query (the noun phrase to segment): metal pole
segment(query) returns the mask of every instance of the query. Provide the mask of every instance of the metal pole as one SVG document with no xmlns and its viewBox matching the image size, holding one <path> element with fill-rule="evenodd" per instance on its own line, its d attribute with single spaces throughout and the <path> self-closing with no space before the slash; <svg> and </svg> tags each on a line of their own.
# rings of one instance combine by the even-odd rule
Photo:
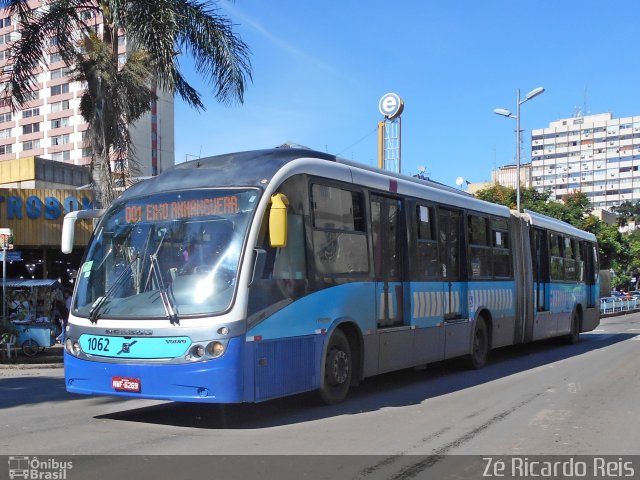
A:
<svg viewBox="0 0 640 480">
<path fill-rule="evenodd" d="M 518 87 L 517 91 L 516 112 L 516 174 L 516 189 L 517 211 L 520 212 L 520 104 L 521 106 L 520 97 L 520 90 Z"/>
<path fill-rule="evenodd" d="M 3 308 L 2 313 L 3 317 L 3 321 L 7 321 L 7 314 L 6 291 L 6 252 L 7 252 L 6 248 L 2 248 L 3 256 L 3 277 L 2 281 L 3 291 Z"/>
<path fill-rule="evenodd" d="M 381 120 L 378 124 L 378 169 L 384 169 L 385 165 L 384 164 L 384 146 L 385 126 L 385 122 Z"/>
<path fill-rule="evenodd" d="M 398 117 L 398 169 L 397 173 L 401 173 L 402 172 L 401 167 L 401 158 L 402 148 L 401 150 L 402 142 L 402 126 L 401 117 Z"/>
</svg>

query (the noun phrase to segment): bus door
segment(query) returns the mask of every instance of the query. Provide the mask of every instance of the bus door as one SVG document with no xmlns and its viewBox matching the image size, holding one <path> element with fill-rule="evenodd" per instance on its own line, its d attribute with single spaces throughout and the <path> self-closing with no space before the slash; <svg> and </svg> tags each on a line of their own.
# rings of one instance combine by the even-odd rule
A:
<svg viewBox="0 0 640 480">
<path fill-rule="evenodd" d="M 377 326 L 379 335 L 379 372 L 390 371 L 407 365 L 411 357 L 410 347 L 411 329 L 405 328 L 405 295 L 402 279 L 402 255 L 404 242 L 402 214 L 402 202 L 395 198 L 370 194 L 370 205 L 372 232 L 372 241 L 376 295 Z"/>
<path fill-rule="evenodd" d="M 462 258 L 463 230 L 462 222 L 463 216 L 461 211 L 444 208 L 439 208 L 438 212 L 439 250 L 441 258 L 443 285 L 443 318 L 445 329 L 445 357 L 448 358 L 468 353 L 469 349 L 470 328 L 467 311 L 467 283 L 462 280 L 462 266 L 465 260 Z"/>
<path fill-rule="evenodd" d="M 549 310 L 547 295 L 547 290 L 549 286 L 549 261 L 547 240 L 546 235 L 546 231 L 535 228 L 533 232 L 534 243 L 532 248 L 533 262 L 534 298 L 536 312 L 544 312 Z"/>
</svg>

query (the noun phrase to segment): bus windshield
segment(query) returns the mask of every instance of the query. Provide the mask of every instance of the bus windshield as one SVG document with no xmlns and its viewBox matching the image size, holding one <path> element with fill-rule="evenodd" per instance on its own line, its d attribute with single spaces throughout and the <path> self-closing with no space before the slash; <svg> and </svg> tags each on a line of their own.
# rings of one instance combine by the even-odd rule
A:
<svg viewBox="0 0 640 480">
<path fill-rule="evenodd" d="M 222 313 L 230 307 L 238 272 L 238 266 L 242 245 L 250 218 L 258 202 L 259 190 L 212 189 L 166 193 L 128 200 L 108 210 L 88 249 L 86 259 L 78 274 L 78 285 L 72 313 L 97 321 L 99 317 L 120 318 L 169 318 L 173 323 L 182 315 L 208 315 Z"/>
</svg>

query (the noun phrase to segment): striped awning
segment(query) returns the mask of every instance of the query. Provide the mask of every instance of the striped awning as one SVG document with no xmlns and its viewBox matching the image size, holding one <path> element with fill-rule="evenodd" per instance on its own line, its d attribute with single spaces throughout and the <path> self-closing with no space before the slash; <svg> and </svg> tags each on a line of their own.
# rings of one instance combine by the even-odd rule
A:
<svg viewBox="0 0 640 480">
<path fill-rule="evenodd" d="M 51 279 L 6 279 L 6 284 L 7 288 L 27 288 L 40 287 L 59 288 L 62 286 L 57 280 Z M 0 289 L 4 283 L 0 278 Z"/>
</svg>

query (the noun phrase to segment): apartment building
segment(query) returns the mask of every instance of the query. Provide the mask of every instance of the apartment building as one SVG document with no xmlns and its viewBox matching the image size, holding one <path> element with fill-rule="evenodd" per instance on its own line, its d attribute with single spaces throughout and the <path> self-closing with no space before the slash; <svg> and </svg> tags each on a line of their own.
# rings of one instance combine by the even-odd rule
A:
<svg viewBox="0 0 640 480">
<path fill-rule="evenodd" d="M 39 88 L 21 111 L 12 112 L 8 99 L 0 99 L 0 161 L 36 156 L 77 165 L 87 165 L 90 161 L 90 150 L 85 140 L 88 125 L 81 116 L 79 107 L 84 85 L 72 80 L 69 70 L 65 65 L 52 39 L 46 67 L 38 77 Z M 174 164 L 174 111 L 173 96 L 159 92 L 159 97 L 149 113 L 129 127 L 134 147 L 134 155 L 139 165 L 139 176 L 155 175 Z M 16 20 L 10 17 L 6 9 L 0 9 L 0 70 L 6 65 L 11 43 L 21 35 L 16 27 Z M 127 52 L 126 37 L 119 37 L 119 62 L 124 63 Z M 92 11 L 87 11 L 85 21 L 94 22 L 97 29 L 101 28 L 100 20 Z M 33 2 L 34 7 L 38 8 L 39 2 Z"/>
<path fill-rule="evenodd" d="M 594 208 L 609 208 L 625 201 L 640 201 L 640 117 L 613 118 L 611 112 L 593 115 L 572 117 L 551 122 L 547 128 L 531 130 L 532 185 L 539 191 L 550 190 L 557 200 L 565 194 L 580 190 L 588 196 Z"/>
</svg>

